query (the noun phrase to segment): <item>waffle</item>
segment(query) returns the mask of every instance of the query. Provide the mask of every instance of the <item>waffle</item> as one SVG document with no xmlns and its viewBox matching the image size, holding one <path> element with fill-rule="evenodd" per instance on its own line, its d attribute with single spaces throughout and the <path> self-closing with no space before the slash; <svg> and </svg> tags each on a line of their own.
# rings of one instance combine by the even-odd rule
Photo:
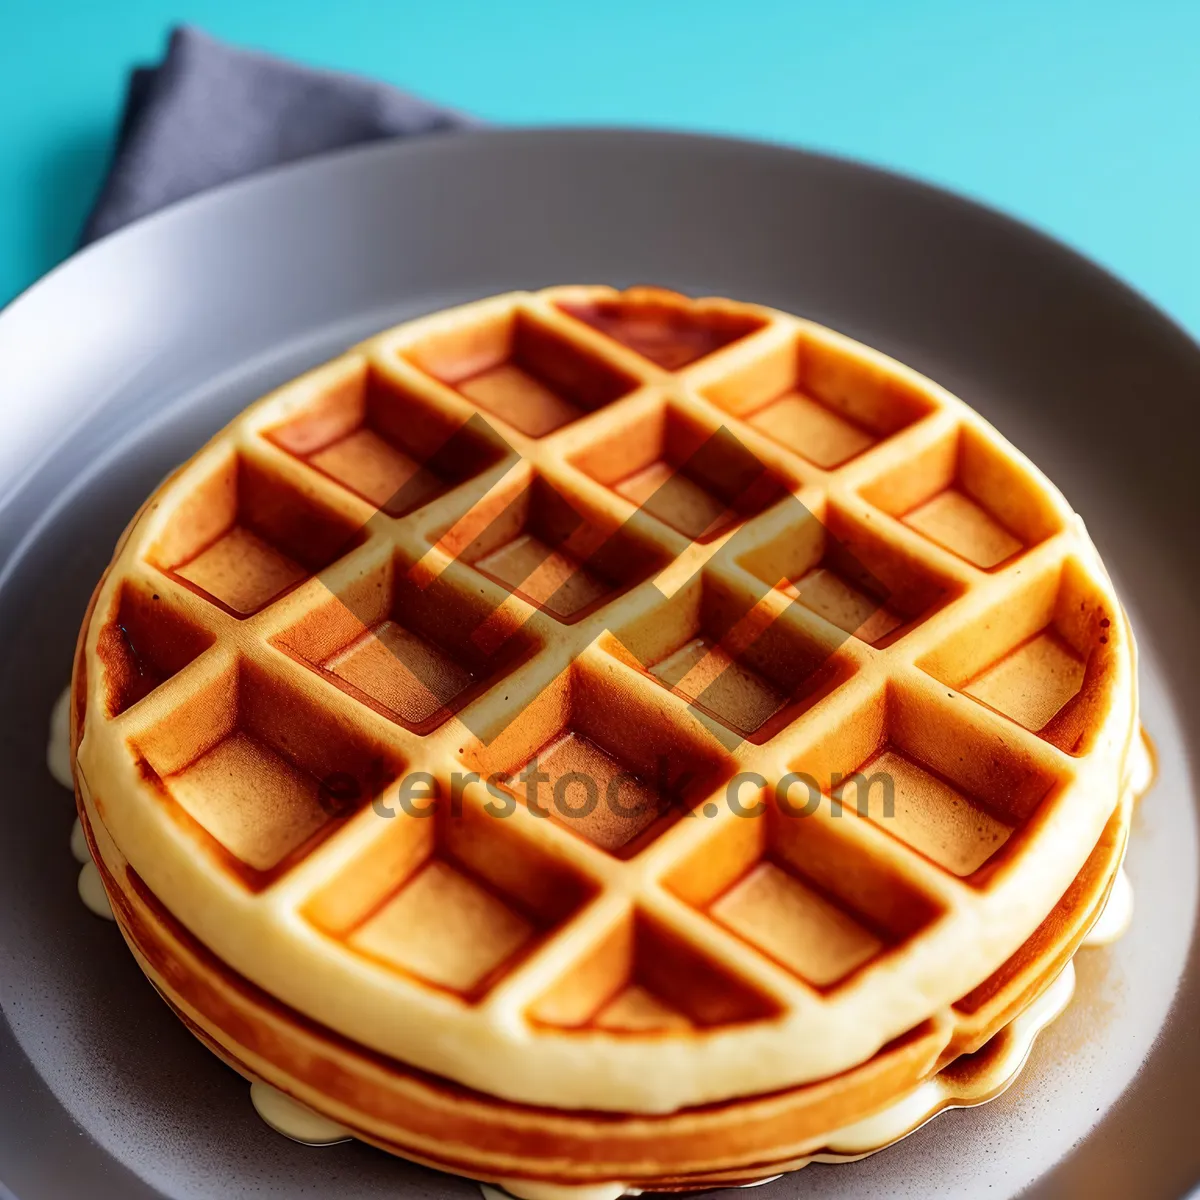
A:
<svg viewBox="0 0 1200 1200">
<path fill-rule="evenodd" d="M 984 1048 L 1055 981 L 1099 912 L 1124 852 L 1139 741 L 1131 630 L 1081 521 L 1036 468 L 957 398 L 903 366 L 821 327 L 760 306 L 641 289 L 562 288 L 497 297 L 390 329 L 254 404 L 157 490 L 126 531 L 80 631 L 71 732 L 81 817 L 116 916 L 143 969 L 190 1027 L 227 1061 L 395 1153 L 479 1178 L 538 1185 L 687 1187 L 761 1177 L 821 1151 L 834 1135 Z"/>
</svg>

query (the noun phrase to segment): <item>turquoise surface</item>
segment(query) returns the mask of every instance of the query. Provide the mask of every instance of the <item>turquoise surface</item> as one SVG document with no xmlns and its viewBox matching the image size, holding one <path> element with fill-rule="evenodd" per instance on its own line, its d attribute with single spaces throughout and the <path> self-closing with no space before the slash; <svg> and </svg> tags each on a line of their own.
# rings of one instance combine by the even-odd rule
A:
<svg viewBox="0 0 1200 1200">
<path fill-rule="evenodd" d="M 998 206 L 1066 240 L 1119 274 L 1192 330 L 1200 334 L 1200 1 L 1152 0 L 1138 4 L 1105 0 L 848 0 L 844 3 L 615 0 L 580 5 L 564 0 L 430 0 L 371 4 L 364 0 L 196 0 L 184 7 L 161 0 L 9 0 L 0 6 L 0 301 L 6 300 L 68 254 L 102 173 L 129 66 L 159 57 L 169 25 L 183 18 L 223 38 L 329 67 L 373 75 L 504 123 L 623 123 L 747 135 L 827 150 L 911 173 Z"/>
</svg>

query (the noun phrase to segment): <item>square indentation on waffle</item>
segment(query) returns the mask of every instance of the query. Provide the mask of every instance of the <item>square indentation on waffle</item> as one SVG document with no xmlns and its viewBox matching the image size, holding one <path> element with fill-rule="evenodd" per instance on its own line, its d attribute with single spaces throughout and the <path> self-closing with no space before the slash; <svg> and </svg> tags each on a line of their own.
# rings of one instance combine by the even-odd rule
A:
<svg viewBox="0 0 1200 1200">
<path fill-rule="evenodd" d="M 848 714 L 793 764 L 793 770 L 831 796 L 845 812 L 866 818 L 951 873 L 980 885 L 1006 856 L 1006 848 L 1055 786 L 1055 779 L 1019 740 L 983 723 L 975 723 L 950 700 L 939 700 L 921 690 L 892 682 L 863 706 Z"/>
<path fill-rule="evenodd" d="M 272 640 L 276 645 L 344 691 L 417 734 L 430 734 L 463 706 L 534 653 L 538 643 L 502 606 L 508 594 L 501 589 L 480 589 L 466 569 L 453 565 L 433 580 L 414 571 L 412 560 L 402 553 L 383 550 L 369 568 L 350 580 L 331 582 L 328 597 Z"/>
<path fill-rule="evenodd" d="M 304 856 L 342 821 L 377 795 L 404 765 L 389 747 L 347 726 L 338 713 L 257 664 L 240 660 L 201 686 L 171 712 L 132 739 L 144 773 L 202 844 L 250 887 L 260 889 Z"/>
<path fill-rule="evenodd" d="M 1070 559 L 1035 572 L 979 616 L 969 620 L 917 664 L 940 681 L 991 707 L 1069 754 L 1084 753 L 1103 715 L 1101 706 L 1108 689 L 1107 678 L 1113 667 L 1119 630 L 1101 592 L 1079 563 Z"/>
<path fill-rule="evenodd" d="M 614 652 L 738 736 L 762 744 L 852 675 L 853 667 L 835 654 L 844 637 L 816 630 L 790 610 L 778 615 L 774 605 L 763 602 L 770 589 L 730 582 L 706 570 L 678 589 L 671 597 L 649 596 L 639 612 L 615 631 Z"/>
<path fill-rule="evenodd" d="M 791 451 L 824 470 L 834 470 L 878 443 L 903 429 L 933 410 L 933 402 L 907 381 L 880 364 L 810 334 L 802 333 L 782 344 L 777 344 L 701 388 L 702 395 Z"/>
<path fill-rule="evenodd" d="M 616 429 L 592 442 L 573 457 L 573 464 L 645 512 L 693 541 L 708 542 L 788 496 L 800 481 L 783 473 L 777 466 L 765 464 L 726 427 L 707 425 L 671 401 L 657 400 L 634 413 Z"/>
<path fill-rule="evenodd" d="M 437 545 L 455 560 L 469 566 L 564 624 L 574 624 L 666 564 L 666 552 L 581 499 L 569 496 L 540 473 L 515 472 L 439 536 Z"/>
<path fill-rule="evenodd" d="M 676 371 L 764 327 L 767 322 L 755 314 L 735 310 L 725 305 L 711 305 L 656 288 L 634 288 L 610 297 L 578 302 L 562 301 L 558 306 L 562 311 L 627 347 L 666 370 Z"/>
<path fill-rule="evenodd" d="M 906 525 L 980 569 L 991 570 L 1001 567 L 1062 528 L 1062 522 L 1050 498 L 1035 486 L 977 429 L 966 427 L 946 433 L 900 466 L 890 469 L 860 490 L 868 502 L 903 521 Z"/>
<path fill-rule="evenodd" d="M 701 1029 L 765 1019 L 778 1015 L 779 1007 L 773 999 L 736 975 L 679 934 L 640 910 L 623 917 L 595 941 L 559 980 L 530 1007 L 529 1015 L 535 1023 L 566 1029 L 632 1035 Z"/>
<path fill-rule="evenodd" d="M 317 893 L 305 907 L 305 915 L 314 925 L 361 955 L 472 1002 L 479 1000 L 554 929 L 570 918 L 596 893 L 595 884 L 518 833 L 517 820 L 491 814 L 468 793 L 452 804 L 437 795 L 432 775 L 413 777 L 406 812 L 397 809 L 384 834 Z"/>
<path fill-rule="evenodd" d="M 105 673 L 104 690 L 106 711 L 111 718 L 119 715 L 189 664 L 214 642 L 215 636 L 143 582 L 127 579 L 121 585 L 112 611 L 99 632 L 96 651 Z"/>
<path fill-rule="evenodd" d="M 762 530 L 757 543 L 739 557 L 739 564 L 766 585 L 778 587 L 790 598 L 838 630 L 879 648 L 889 646 L 962 592 L 961 584 L 889 541 L 872 524 L 832 500 L 800 520 L 782 521 Z"/>
<path fill-rule="evenodd" d="M 667 888 L 816 988 L 834 987 L 882 954 L 916 935 L 940 914 L 939 904 L 896 864 L 882 857 L 864 840 L 860 822 L 833 816 L 827 805 L 811 806 L 803 788 L 793 786 L 789 792 L 767 787 L 751 801 L 748 795 L 740 804 L 745 815 L 717 824 L 699 847 L 672 869 L 664 881 Z"/>
<path fill-rule="evenodd" d="M 154 565 L 235 617 L 248 617 L 311 576 L 319 572 L 364 540 L 360 527 L 272 473 L 268 468 L 250 459 L 233 455 L 198 485 L 174 513 L 149 555 Z"/>
<path fill-rule="evenodd" d="M 402 350 L 405 357 L 417 367 L 456 389 L 469 401 L 531 438 L 540 438 L 629 393 L 641 384 L 639 379 L 589 349 L 568 339 L 540 318 L 521 309 L 498 310 L 467 325 L 430 333 Z"/>
<path fill-rule="evenodd" d="M 509 711 L 497 717 L 501 730 L 481 730 L 463 754 L 473 770 L 498 782 L 539 817 L 549 818 L 607 853 L 626 859 L 640 851 L 732 774 L 733 761 L 711 734 L 685 712 L 674 713 L 662 704 L 660 692 L 628 668 L 602 654 L 585 652 L 514 715 Z"/>
<path fill-rule="evenodd" d="M 267 438 L 391 516 L 399 517 L 418 509 L 445 492 L 497 465 L 513 453 L 479 415 L 464 421 L 362 361 L 351 360 L 287 421 L 265 431 Z"/>
</svg>

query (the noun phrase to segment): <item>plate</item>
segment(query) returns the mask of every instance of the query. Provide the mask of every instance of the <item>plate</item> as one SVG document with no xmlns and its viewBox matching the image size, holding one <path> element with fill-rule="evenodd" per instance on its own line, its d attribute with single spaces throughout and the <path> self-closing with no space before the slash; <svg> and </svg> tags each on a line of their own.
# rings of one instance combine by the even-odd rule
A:
<svg viewBox="0 0 1200 1200">
<path fill-rule="evenodd" d="M 354 149 L 267 173 L 174 206 L 76 255 L 0 314 L 0 815 L 0 1079 L 0 1178 L 18 1200 L 337 1196 L 342 1200 L 406 1195 L 479 1198 L 476 1185 L 396 1161 L 356 1143 L 315 1150 L 285 1141 L 253 1116 L 245 1084 L 190 1037 L 144 981 L 113 927 L 90 916 L 78 902 L 68 840 L 74 806 L 43 766 L 48 713 L 65 682 L 83 606 L 122 526 L 159 479 L 253 398 L 368 333 L 419 313 L 507 289 L 563 282 L 651 283 L 763 302 L 812 318 L 888 352 L 963 396 L 1042 466 L 1081 512 L 1125 599 L 1140 640 L 1143 717 L 1159 748 L 1160 779 L 1136 817 L 1128 863 L 1138 905 L 1131 932 L 1113 948 L 1080 953 L 1078 999 L 1039 1041 L 1022 1080 L 992 1105 L 943 1115 L 916 1136 L 860 1164 L 812 1167 L 756 1191 L 756 1200 L 798 1197 L 1015 1197 L 1181 1197 L 1200 1177 L 1200 974 L 1195 930 L 1198 854 L 1197 793 L 1188 758 L 1200 744 L 1200 564 L 1190 523 L 1200 511 L 1200 348 L 1139 296 L 1064 247 L 998 214 L 920 184 L 857 164 L 761 144 L 650 131 L 493 131 Z"/>
</svg>

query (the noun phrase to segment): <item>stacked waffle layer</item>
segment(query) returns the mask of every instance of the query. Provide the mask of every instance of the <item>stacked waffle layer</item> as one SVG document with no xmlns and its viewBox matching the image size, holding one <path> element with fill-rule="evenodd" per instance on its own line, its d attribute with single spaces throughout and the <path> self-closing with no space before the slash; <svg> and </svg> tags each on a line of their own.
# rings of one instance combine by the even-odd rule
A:
<svg viewBox="0 0 1200 1200">
<path fill-rule="evenodd" d="M 82 626 L 73 681 L 73 740 L 80 813 L 121 929 L 144 970 L 190 1028 L 226 1060 L 389 1151 L 538 1196 L 562 1189 L 686 1188 L 761 1178 L 853 1141 L 844 1131 L 903 1102 L 939 1073 L 978 1095 L 1003 1038 L 1056 981 L 1101 911 L 1120 867 L 1142 755 L 1129 624 L 1081 522 L 1042 474 L 961 401 L 898 363 L 812 323 L 754 305 L 641 289 L 569 287 L 495 297 L 386 331 L 253 404 L 154 492 L 125 533 Z"/>
</svg>

